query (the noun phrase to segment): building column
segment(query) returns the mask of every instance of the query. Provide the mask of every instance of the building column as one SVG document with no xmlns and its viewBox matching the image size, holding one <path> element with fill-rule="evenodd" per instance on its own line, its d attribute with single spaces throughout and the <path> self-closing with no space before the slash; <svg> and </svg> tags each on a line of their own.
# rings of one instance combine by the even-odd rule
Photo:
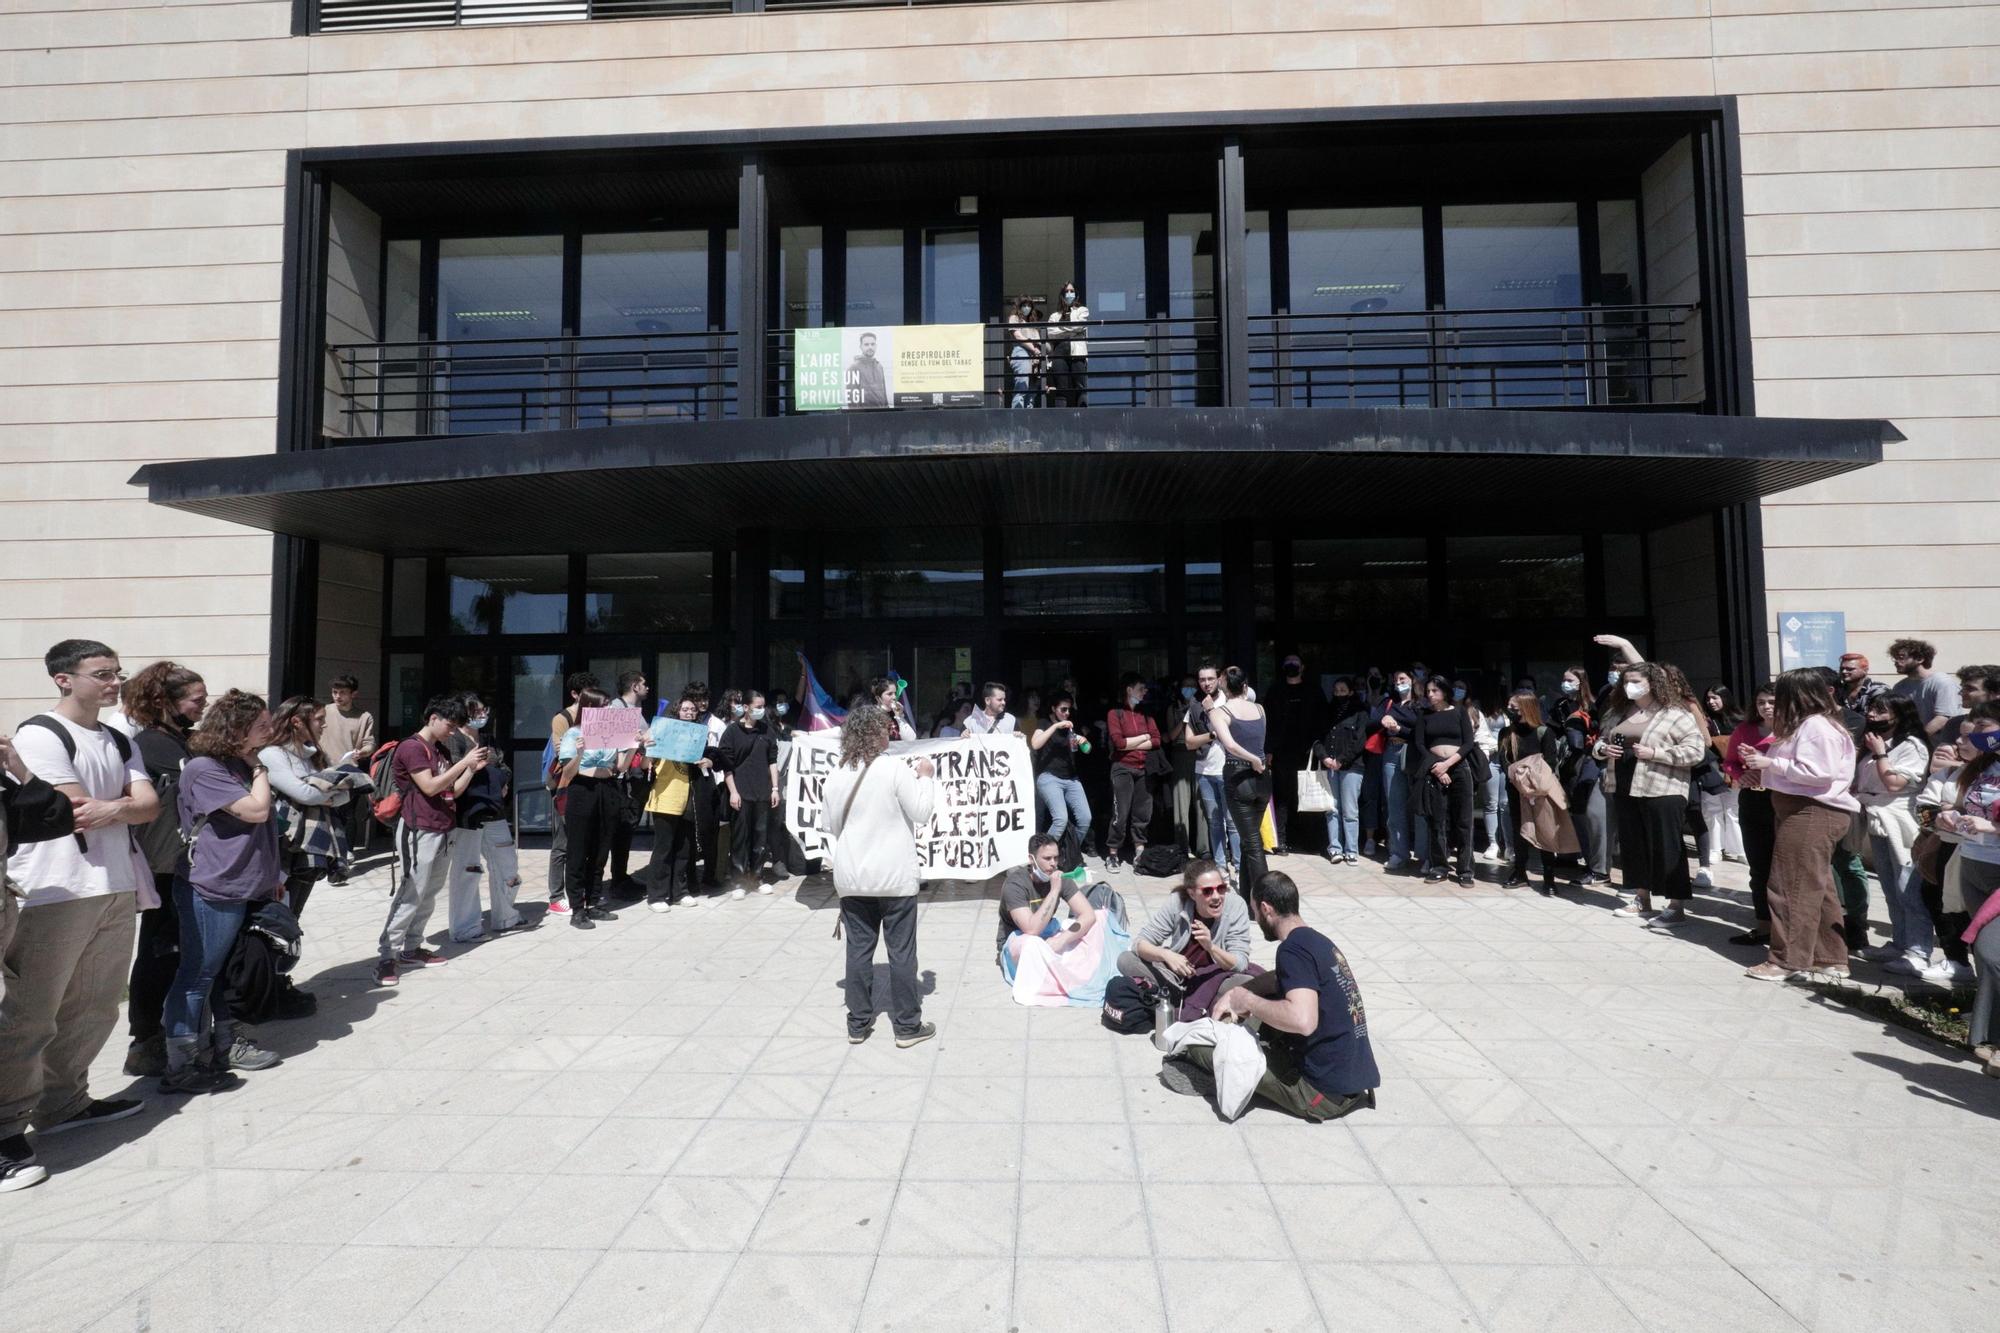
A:
<svg viewBox="0 0 2000 1333">
<path fill-rule="evenodd" d="M 1249 405 L 1248 358 L 1249 326 L 1248 322 L 1245 183 L 1240 143 L 1233 137 L 1224 140 L 1217 159 L 1216 238 L 1216 283 L 1219 359 L 1221 371 L 1221 404 L 1229 408 Z"/>
<path fill-rule="evenodd" d="M 769 343 L 768 272 L 771 247 L 768 188 L 762 160 L 753 155 L 744 161 L 739 179 L 738 234 L 739 260 L 737 384 L 738 416 L 745 419 L 765 416 Z"/>
</svg>

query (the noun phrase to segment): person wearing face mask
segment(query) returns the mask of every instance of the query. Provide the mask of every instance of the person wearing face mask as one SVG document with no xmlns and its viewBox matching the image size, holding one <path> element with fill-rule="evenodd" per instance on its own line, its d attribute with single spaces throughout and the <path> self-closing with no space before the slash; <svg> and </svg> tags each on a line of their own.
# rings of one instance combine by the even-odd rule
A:
<svg viewBox="0 0 2000 1333">
<path fill-rule="evenodd" d="M 709 750 L 698 763 L 656 760 L 645 809 L 652 815 L 653 845 L 647 870 L 647 901 L 650 912 L 666 912 L 673 906 L 691 906 L 701 901 L 691 895 L 698 827 L 692 797 L 704 770 L 713 765 L 715 751 Z M 676 707 L 678 720 L 691 723 L 700 721 L 700 702 L 684 693 Z"/>
<path fill-rule="evenodd" d="M 1335 679 L 1330 718 L 1325 735 L 1315 745 L 1311 761 L 1328 775 L 1333 789 L 1334 807 L 1326 816 L 1328 844 L 1326 855 L 1329 862 L 1358 863 L 1360 846 L 1360 800 L 1365 768 L 1363 761 L 1368 716 L 1350 677 L 1344 676 Z"/>
<path fill-rule="evenodd" d="M 1036 793 L 1047 818 L 1046 832 L 1060 844 L 1066 833 L 1074 835 L 1079 851 L 1088 847 L 1092 813 L 1083 787 L 1076 774 L 1077 754 L 1088 751 L 1089 743 L 1077 730 L 1073 716 L 1073 700 L 1066 694 L 1058 693 L 1050 700 L 1048 721 L 1030 736 L 1031 761 L 1035 771 Z"/>
<path fill-rule="evenodd" d="M 1086 406 L 1088 367 L 1087 321 L 1091 318 L 1088 308 L 1080 302 L 1076 285 L 1072 282 L 1064 284 L 1057 307 L 1051 316 L 1046 336 L 1050 355 L 1049 405 Z"/>
<path fill-rule="evenodd" d="M 1409 784 L 1407 774 L 1409 738 L 1416 725 L 1415 679 L 1411 671 L 1398 670 L 1391 673 L 1383 699 L 1372 709 L 1368 726 L 1368 749 L 1380 759 L 1371 769 L 1379 771 L 1379 787 L 1386 826 L 1386 868 L 1391 874 L 1404 870 L 1410 859 Z"/>
<path fill-rule="evenodd" d="M 1587 669 L 1580 666 L 1566 668 L 1553 701 L 1553 724 L 1561 733 L 1563 758 L 1558 770 L 1581 847 L 1581 874 L 1577 882 L 1585 888 L 1609 884 L 1610 851 L 1606 799 L 1600 785 L 1601 769 L 1591 750 L 1597 735 L 1591 707 L 1592 696 Z"/>
<path fill-rule="evenodd" d="M 1065 879 L 1059 872 L 1060 845 L 1057 837 L 1039 833 L 1028 840 L 1029 864 L 1010 869 L 1002 879 L 995 961 L 1005 968 L 1008 957 L 1018 961 L 1023 941 L 1034 938 L 1048 939 L 1053 951 L 1060 955 L 1081 943 L 1094 925 L 1097 917 L 1082 884 Z M 1059 926 L 1054 917 L 1059 906 L 1068 906 L 1071 920 L 1067 928 Z"/>
<path fill-rule="evenodd" d="M 1840 979 L 1848 975 L 1843 912 L 1833 877 L 1832 854 L 1850 828 L 1859 804 L 1850 791 L 1856 764 L 1855 746 L 1834 696 L 1833 683 L 1811 668 L 1783 672 L 1775 682 L 1773 744 L 1762 752 L 1747 748 L 1738 754 L 1745 767 L 1757 771 L 1772 796 L 1775 830 L 1772 870 L 1767 894 L 1771 913 L 1769 958 L 1745 971 L 1752 979 L 1781 981 L 1812 972 Z"/>
<path fill-rule="evenodd" d="M 1703 731 L 1684 700 L 1675 695 L 1668 670 L 1658 663 L 1639 663 L 1622 669 L 1619 698 L 1607 712 L 1593 752 L 1600 762 L 1609 761 L 1602 778 L 1618 825 L 1623 875 L 1633 900 L 1615 910 L 1617 914 L 1675 926 L 1687 920 L 1685 904 L 1693 895 L 1681 836 L 1693 771 L 1707 747 Z M 1655 913 L 1654 899 L 1666 899 L 1667 907 Z"/>
<path fill-rule="evenodd" d="M 1713 888 L 1712 871 L 1721 860 L 1745 860 L 1740 829 L 1738 791 L 1733 783 L 1718 792 L 1698 791 L 1700 811 L 1705 829 L 1696 843 L 1700 868 L 1693 881 L 1696 888 Z M 1732 692 L 1725 684 L 1717 683 L 1705 691 L 1703 719 L 1711 747 L 1720 759 L 1729 737 L 1745 717 Z"/>
<path fill-rule="evenodd" d="M 513 830 L 508 818 L 512 774 L 499 747 L 493 746 L 488 764 L 477 772 L 457 803 L 451 852 L 455 869 L 449 893 L 449 928 L 454 941 L 469 942 L 485 938 L 489 927 L 496 936 L 528 930 L 532 924 L 516 909 L 515 898 L 521 882 Z M 447 743 L 447 756 L 454 761 L 483 743 L 491 719 L 490 710 L 475 692 L 461 695 L 468 720 Z M 485 878 L 489 909 L 482 914 L 480 880 Z"/>
<path fill-rule="evenodd" d="M 1756 690 L 1751 710 L 1730 734 L 1722 762 L 1724 771 L 1738 791 L 1738 819 L 1748 867 L 1753 911 L 1753 928 L 1730 938 L 1730 944 L 1765 947 L 1769 940 L 1768 884 L 1773 851 L 1774 821 L 1770 793 L 1762 787 L 1761 773 L 1745 767 L 1740 753 L 1744 748 L 1762 752 L 1772 743 L 1775 712 L 1775 686 L 1768 683 Z"/>
<path fill-rule="evenodd" d="M 1490 702 L 1483 709 L 1463 682 L 1454 682 L 1454 698 L 1463 686 L 1468 691 L 1460 706 L 1465 708 L 1472 722 L 1477 750 L 1485 759 L 1475 790 L 1475 819 L 1484 837 L 1484 848 L 1477 852 L 1475 860 L 1490 858 L 1503 865 L 1509 860 L 1510 832 L 1505 813 L 1506 800 L 1505 777 L 1498 756 L 1499 741 L 1507 726 L 1504 702 Z"/>
<path fill-rule="evenodd" d="M 1554 774 L 1560 769 L 1562 743 L 1555 728 L 1544 726 L 1539 700 L 1532 690 L 1517 690 L 1506 702 L 1504 725 L 1494 753 L 1502 772 L 1512 852 L 1506 888 L 1523 888 L 1529 884 L 1528 853 L 1535 850 L 1540 861 L 1544 895 L 1552 895 L 1557 891 L 1556 856 L 1552 851 L 1533 849 L 1521 831 L 1525 814 L 1522 793 L 1503 777 L 1508 767 L 1538 753 Z"/>
<path fill-rule="evenodd" d="M 1041 398 L 1041 370 L 1046 354 L 1046 344 L 1040 339 L 1040 317 L 1031 298 L 1022 295 L 1015 303 L 1007 318 L 1008 360 L 1011 381 L 1010 406 L 1017 409 L 1039 406 Z"/>
<path fill-rule="evenodd" d="M 1140 709 L 1147 696 L 1147 688 L 1137 672 L 1126 672 L 1121 679 L 1122 707 L 1111 709 L 1106 718 L 1107 740 L 1112 760 L 1110 776 L 1114 806 L 1106 838 L 1106 868 L 1114 870 L 1121 866 L 1121 850 L 1129 838 L 1132 848 L 1130 859 L 1136 861 L 1144 852 L 1152 815 L 1152 799 L 1147 780 L 1148 755 L 1161 752 L 1163 743 L 1157 723 Z"/>
<path fill-rule="evenodd" d="M 736 825 L 736 817 L 727 800 L 726 777 L 719 764 L 711 766 L 708 790 L 705 797 L 710 814 L 702 842 L 704 866 L 703 884 L 719 893 L 725 887 Z M 724 690 L 704 718 L 709 734 L 709 748 L 718 750 L 722 740 L 743 715 L 745 708 L 742 690 L 732 687 Z"/>
<path fill-rule="evenodd" d="M 1965 770 L 1983 754 L 2000 749 L 2000 702 L 1990 701 L 1974 706 L 1966 715 L 1957 741 L 1934 754 L 1931 772 L 1917 800 L 1918 822 L 1933 833 L 1940 844 L 1928 870 L 1921 870 L 1923 899 L 1944 959 L 1936 966 L 1948 985 L 1966 986 L 1975 980 L 1964 932 L 1972 910 L 1964 881 L 1965 864 L 1960 864 L 1961 836 L 1949 828 L 1941 816 L 1957 808 Z"/>
<path fill-rule="evenodd" d="M 1291 848 L 1291 824 L 1297 813 L 1297 772 L 1307 765 L 1311 748 L 1324 734 L 1327 727 L 1327 704 L 1318 682 L 1307 679 L 1301 657 L 1296 652 L 1283 658 L 1280 682 L 1262 702 L 1267 707 L 1272 729 L 1268 743 L 1272 757 L 1277 845 L 1274 854 L 1287 856 Z"/>
<path fill-rule="evenodd" d="M 1931 755 L 1913 700 L 1884 692 L 1868 702 L 1852 791 L 1860 803 L 1876 875 L 1881 885 L 1891 926 L 1890 942 L 1862 949 L 1862 957 L 1883 964 L 1884 970 L 1926 977 L 1933 972 L 1931 958 L 1936 941 L 1933 924 L 1924 904 L 1920 875 L 1913 864 L 1911 850 L 1919 830 L 1915 804 L 1929 774 Z"/>
<path fill-rule="evenodd" d="M 1415 820 L 1416 850 L 1426 883 L 1442 883 L 1449 877 L 1454 846 L 1457 858 L 1457 883 L 1468 886 L 1474 882 L 1472 826 L 1474 799 L 1471 759 L 1475 738 L 1468 715 L 1450 700 L 1450 683 L 1442 677 L 1431 677 L 1425 684 L 1425 707 L 1417 713 L 1410 735 L 1408 756 L 1419 768 L 1411 770 L 1412 804 Z"/>
<path fill-rule="evenodd" d="M 744 711 L 718 742 L 716 764 L 724 774 L 729 806 L 737 821 L 732 868 L 738 882 L 729 892 L 733 899 L 745 898 L 748 885 L 754 882 L 759 894 L 769 896 L 774 889 L 761 878 L 767 853 L 772 812 L 778 807 L 781 792 L 775 746 L 764 723 L 766 712 L 765 695 L 752 689 L 744 702 Z"/>
</svg>

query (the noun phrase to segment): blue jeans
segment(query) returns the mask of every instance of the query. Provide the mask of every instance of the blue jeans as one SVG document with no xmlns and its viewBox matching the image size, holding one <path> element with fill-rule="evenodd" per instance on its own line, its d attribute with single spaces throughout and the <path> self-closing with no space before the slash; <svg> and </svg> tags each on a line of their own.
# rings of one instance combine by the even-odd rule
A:
<svg viewBox="0 0 2000 1333">
<path fill-rule="evenodd" d="M 1211 842 L 1211 858 L 1219 865 L 1235 865 L 1241 852 L 1240 837 L 1227 811 L 1222 775 L 1198 775 L 1197 780 L 1200 801 Z"/>
<path fill-rule="evenodd" d="M 1891 943 L 1906 954 L 1920 954 L 1927 961 L 1936 944 L 1934 924 L 1923 902 L 1921 876 L 1912 862 L 1909 850 L 1890 839 L 1870 833 L 1870 841 L 1874 867 L 1881 883 L 1891 926 Z"/>
<path fill-rule="evenodd" d="M 249 902 L 213 902 L 196 893 L 183 876 L 174 880 L 175 903 L 180 925 L 180 962 L 166 999 L 163 1020 L 170 1069 L 184 1068 L 201 1048 L 211 1044 L 225 1054 L 234 1038 L 234 1022 L 227 1005 L 226 988 L 216 985 L 248 915 Z"/>
<path fill-rule="evenodd" d="M 1360 840 L 1360 824 L 1359 811 L 1364 772 L 1363 768 L 1351 767 L 1331 773 L 1331 779 L 1336 809 L 1327 813 L 1326 820 L 1329 853 L 1358 856 Z"/>
<path fill-rule="evenodd" d="M 1016 408 L 1026 408 L 1036 406 L 1038 397 L 1033 355 L 1025 350 L 1017 347 L 1010 351 L 1010 363 L 1014 382 L 1010 406 Z"/>
<path fill-rule="evenodd" d="M 1488 851 L 1496 857 L 1511 857 L 1513 845 L 1512 826 L 1507 814 L 1507 800 L 1508 784 L 1504 767 L 1496 754 L 1490 760 L 1490 776 L 1484 803 L 1480 813 L 1488 839 Z"/>
<path fill-rule="evenodd" d="M 1086 847 L 1091 826 L 1091 813 L 1081 782 L 1075 779 L 1064 780 L 1044 771 L 1036 777 L 1035 785 L 1038 797 L 1049 814 L 1048 834 L 1060 841 L 1065 831 L 1073 828 L 1080 848 Z"/>
<path fill-rule="evenodd" d="M 1409 747 L 1408 742 L 1389 746 L 1382 757 L 1382 777 L 1388 829 L 1388 868 L 1397 868 L 1410 860 L 1410 814 L 1404 766 Z"/>
</svg>

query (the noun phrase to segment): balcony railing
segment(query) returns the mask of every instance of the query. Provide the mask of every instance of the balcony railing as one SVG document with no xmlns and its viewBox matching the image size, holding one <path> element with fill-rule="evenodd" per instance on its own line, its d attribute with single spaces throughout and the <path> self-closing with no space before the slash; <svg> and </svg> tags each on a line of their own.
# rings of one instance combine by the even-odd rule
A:
<svg viewBox="0 0 2000 1333">
<path fill-rule="evenodd" d="M 669 421 L 706 421 L 737 414 L 737 340 L 733 331 L 343 345 L 329 348 L 337 383 L 338 410 L 325 421 L 328 432 L 353 437 L 464 435 Z"/>
<path fill-rule="evenodd" d="M 1031 360 L 1024 366 L 1010 355 L 1010 329 L 1021 326 L 989 325 L 984 328 L 984 407 L 1060 405 L 1070 403 L 1070 376 L 1076 381 L 1077 405 L 1099 407 L 1220 405 L 1222 384 L 1217 322 L 1213 317 L 1146 320 L 1091 320 L 1085 341 L 1089 355 L 1070 364 L 1059 360 Z M 777 415 L 793 414 L 792 371 L 794 340 L 790 329 L 772 332 L 766 402 Z"/>
<path fill-rule="evenodd" d="M 861 9 L 976 2 L 972 0 L 755 0 L 747 4 L 734 0 L 314 0 L 311 30 L 329 32 L 697 16 L 738 12 Z"/>
<path fill-rule="evenodd" d="M 1699 341 L 1698 308 L 1685 304 L 1257 316 L 1250 320 L 1248 369 L 1251 405 L 1286 407 L 1690 407 L 1700 395 L 1688 361 Z"/>
</svg>

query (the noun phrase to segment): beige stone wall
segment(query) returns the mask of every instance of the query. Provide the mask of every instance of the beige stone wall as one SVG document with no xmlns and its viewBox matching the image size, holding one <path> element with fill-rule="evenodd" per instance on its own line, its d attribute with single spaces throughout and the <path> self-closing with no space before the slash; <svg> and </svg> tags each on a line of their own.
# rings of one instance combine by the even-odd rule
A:
<svg viewBox="0 0 2000 1333">
<path fill-rule="evenodd" d="M 2000 6 L 1924 0 L 1108 0 L 289 37 L 289 0 L 13 0 L 0 15 L 0 719 L 17 718 L 46 694 L 38 654 L 57 636 L 101 633 L 132 659 L 181 655 L 225 683 L 263 680 L 269 540 L 146 507 L 123 483 L 141 461 L 262 451 L 272 448 L 284 149 L 288 147 L 1016 116 L 1053 104 L 1075 114 L 1720 94 L 1741 97 L 1759 408 L 1769 414 L 1888 415 L 1911 435 L 1880 470 L 1774 500 L 1766 513 L 1773 606 L 1843 609 L 1863 642 L 1919 631 L 1937 637 L 1948 661 L 2000 658 L 2000 597 L 1961 591 L 1996 559 L 1995 423 L 2000 407 Z"/>
</svg>

